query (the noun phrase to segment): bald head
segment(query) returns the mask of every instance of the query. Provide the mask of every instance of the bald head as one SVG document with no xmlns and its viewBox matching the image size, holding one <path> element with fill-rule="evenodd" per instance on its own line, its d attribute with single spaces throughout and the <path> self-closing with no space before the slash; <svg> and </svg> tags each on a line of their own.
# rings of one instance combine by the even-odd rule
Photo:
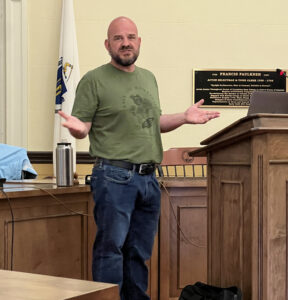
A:
<svg viewBox="0 0 288 300">
<path fill-rule="evenodd" d="M 133 69 L 135 68 L 134 64 L 138 57 L 141 42 L 141 38 L 138 35 L 138 31 L 136 26 L 134 22 L 130 19 L 126 17 L 121 16 L 113 20 L 110 24 L 108 28 L 107 34 L 107 38 L 105 41 L 105 46 L 109 53 L 111 57 L 111 63 L 116 67 L 122 70 L 130 72 L 135 70 Z"/>
<path fill-rule="evenodd" d="M 114 32 L 120 29 L 125 28 L 132 31 L 138 35 L 138 32 L 136 24 L 130 19 L 126 17 L 122 16 L 120 16 L 111 21 L 111 22 L 108 28 L 107 35 L 108 40 Z"/>
</svg>

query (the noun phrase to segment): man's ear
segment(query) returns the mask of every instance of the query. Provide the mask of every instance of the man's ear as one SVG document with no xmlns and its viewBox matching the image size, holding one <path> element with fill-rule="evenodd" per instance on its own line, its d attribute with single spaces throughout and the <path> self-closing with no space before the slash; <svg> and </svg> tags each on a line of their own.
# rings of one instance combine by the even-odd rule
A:
<svg viewBox="0 0 288 300">
<path fill-rule="evenodd" d="M 109 50 L 109 42 L 107 38 L 104 42 L 105 47 L 107 50 L 108 52 Z"/>
</svg>

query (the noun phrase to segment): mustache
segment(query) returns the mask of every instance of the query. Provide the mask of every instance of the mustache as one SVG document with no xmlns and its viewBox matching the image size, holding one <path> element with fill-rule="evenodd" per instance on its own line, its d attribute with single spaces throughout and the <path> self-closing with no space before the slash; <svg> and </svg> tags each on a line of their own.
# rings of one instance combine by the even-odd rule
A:
<svg viewBox="0 0 288 300">
<path fill-rule="evenodd" d="M 121 50 L 132 50 L 135 49 L 131 46 L 122 46 L 118 49 Z"/>
</svg>

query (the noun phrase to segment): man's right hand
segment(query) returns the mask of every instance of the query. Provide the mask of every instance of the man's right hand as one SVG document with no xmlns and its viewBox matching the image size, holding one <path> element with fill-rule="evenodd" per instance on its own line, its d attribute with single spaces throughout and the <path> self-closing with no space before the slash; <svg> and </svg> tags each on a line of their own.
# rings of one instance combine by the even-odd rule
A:
<svg viewBox="0 0 288 300">
<path fill-rule="evenodd" d="M 76 138 L 79 139 L 85 138 L 90 130 L 92 122 L 83 122 L 74 116 L 68 115 L 62 111 L 58 111 L 58 113 L 61 117 L 65 119 L 65 122 L 62 123 L 62 126 L 67 128 L 70 132 L 71 135 Z"/>
</svg>

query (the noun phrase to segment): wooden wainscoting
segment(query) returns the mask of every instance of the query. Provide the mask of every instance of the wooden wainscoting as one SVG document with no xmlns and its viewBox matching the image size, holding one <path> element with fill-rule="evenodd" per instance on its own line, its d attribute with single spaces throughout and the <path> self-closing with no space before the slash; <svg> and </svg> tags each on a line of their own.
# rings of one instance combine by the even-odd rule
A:
<svg viewBox="0 0 288 300">
<path fill-rule="evenodd" d="M 160 225 L 159 236 L 160 243 L 159 248 L 159 259 L 160 263 L 159 268 L 160 279 L 159 288 L 159 300 L 178 300 L 180 294 L 182 290 L 186 285 L 195 283 L 197 281 L 207 282 L 207 184 L 205 179 L 199 179 L 183 178 L 181 179 L 165 179 L 161 182 L 162 188 L 162 195 Z"/>
<path fill-rule="evenodd" d="M 206 157 L 195 158 L 189 157 L 188 153 L 196 148 L 174 148 L 164 152 L 163 167 L 169 166 L 170 170 L 168 175 L 164 170 L 164 176 L 158 178 L 161 188 L 162 193 L 161 206 L 161 213 L 158 233 L 155 238 L 155 242 L 151 259 L 147 263 L 149 271 L 149 278 L 148 293 L 152 300 L 178 300 L 180 294 L 183 287 L 188 284 L 192 284 L 196 281 L 207 282 L 207 193 L 206 170 Z M 40 171 L 40 176 L 52 175 L 52 154 L 49 159 L 38 160 L 44 157 L 39 154 L 38 159 L 34 156 L 30 153 L 29 157 L 36 171 Z M 91 173 L 93 162 L 89 157 L 82 154 L 82 159 L 77 160 L 77 171 L 80 177 Z M 93 218 L 91 219 L 89 238 L 90 238 L 87 251 L 90 255 L 87 268 L 91 268 L 91 251 L 96 229 Z M 172 172 L 176 166 L 179 170 L 187 167 L 186 171 L 179 171 L 176 175 Z M 194 172 L 187 169 L 194 168 Z M 76 221 L 80 227 L 81 222 Z M 199 167 L 199 172 L 195 170 Z"/>
<path fill-rule="evenodd" d="M 92 242 L 95 238 L 91 233 L 91 228 L 93 228 L 92 205 L 90 189 L 88 186 L 77 186 L 65 188 L 57 188 L 52 184 L 15 184 L 10 183 L 4 185 L 4 190 L 0 191 L 0 237 L 3 243 L 0 243 L 0 269 L 12 270 L 33 273 L 81 279 L 91 279 L 91 256 Z"/>
</svg>

